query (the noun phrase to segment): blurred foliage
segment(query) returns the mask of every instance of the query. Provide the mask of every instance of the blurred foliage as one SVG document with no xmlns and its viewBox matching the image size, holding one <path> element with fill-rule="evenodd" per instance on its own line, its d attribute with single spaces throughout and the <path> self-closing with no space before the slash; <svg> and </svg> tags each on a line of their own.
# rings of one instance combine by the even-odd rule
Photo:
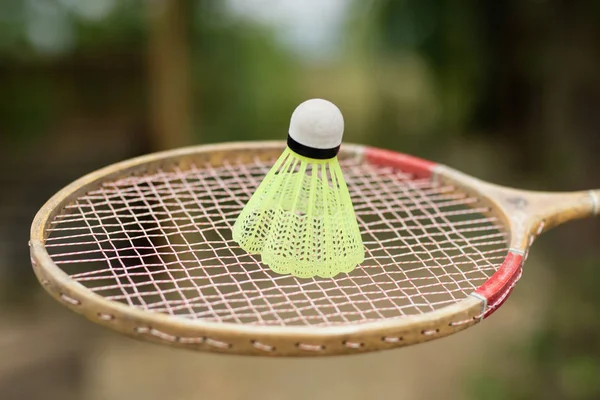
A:
<svg viewBox="0 0 600 400">
<path fill-rule="evenodd" d="M 483 98 L 487 56 L 484 38 L 480 35 L 474 35 L 473 32 L 481 32 L 487 21 L 477 12 L 479 7 L 466 7 L 464 3 L 435 0 L 403 0 L 382 2 L 380 35 L 385 39 L 380 42 L 385 46 L 384 51 L 388 55 L 406 56 L 416 53 L 424 58 L 426 67 L 435 77 L 435 93 L 441 103 L 442 117 L 435 127 L 439 134 L 455 135 L 464 133 L 465 127 L 471 125 L 477 110 L 477 102 Z"/>
<path fill-rule="evenodd" d="M 97 64 L 96 68 L 102 68 L 103 59 L 133 52 L 143 43 L 146 27 L 141 6 L 144 1 L 132 0 L 117 1 L 109 0 L 90 1 L 64 0 L 41 1 L 37 0 L 8 0 L 0 2 L 0 83 L 3 89 L 0 98 L 0 138 L 7 137 L 16 141 L 30 141 L 48 131 L 65 113 L 72 113 L 82 97 L 94 97 L 94 82 L 86 76 L 85 61 Z M 75 88 L 77 100 L 69 101 L 69 89 L 77 85 L 79 77 L 84 77 L 84 86 L 88 91 Z M 68 83 L 60 77 L 67 76 Z"/>
<path fill-rule="evenodd" d="M 0 3 L 0 49 L 0 71 L 7 70 L 2 80 L 4 95 L 0 100 L 0 133 L 21 140 L 48 130 L 60 115 L 61 96 L 65 89 L 56 83 L 56 75 L 48 73 L 47 68 L 74 70 L 71 79 L 75 81 L 86 74 L 86 68 L 96 69 L 110 60 L 114 63 L 129 64 L 145 57 L 145 45 L 147 4 L 142 1 L 85 0 L 23 1 L 9 1 Z M 294 82 L 299 73 L 298 63 L 273 38 L 273 33 L 264 27 L 239 20 L 225 13 L 221 2 L 213 0 L 203 0 L 190 3 L 189 24 L 192 28 L 190 35 L 192 60 L 194 107 L 198 137 L 203 142 L 259 138 L 270 139 L 281 139 L 282 133 L 276 130 L 286 125 L 289 112 L 300 100 Z M 35 76 L 19 74 L 18 66 L 43 71 Z M 130 99 L 142 104 L 143 93 Z M 97 65 L 78 64 L 78 60 L 85 60 Z M 124 87 L 123 93 L 134 91 L 131 87 Z M 39 32 L 44 26 L 48 26 L 48 32 Z M 86 81 L 85 86 L 94 85 Z"/>
<path fill-rule="evenodd" d="M 282 139 L 282 132 L 277 130 L 286 125 L 289 118 L 289 110 L 294 108 L 298 101 L 295 83 L 300 70 L 294 60 L 273 38 L 273 33 L 267 28 L 241 20 L 236 20 L 231 16 L 226 14 L 218 0 L 195 2 L 193 14 L 192 51 L 193 58 L 194 96 L 198 117 L 196 122 L 199 136 L 203 142 L 210 142 L 230 140 L 271 139 Z"/>
</svg>

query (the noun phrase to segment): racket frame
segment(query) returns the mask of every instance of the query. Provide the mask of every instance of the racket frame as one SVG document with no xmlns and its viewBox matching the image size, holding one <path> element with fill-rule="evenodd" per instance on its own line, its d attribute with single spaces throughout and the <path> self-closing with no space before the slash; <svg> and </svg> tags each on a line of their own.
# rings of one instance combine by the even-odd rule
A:
<svg viewBox="0 0 600 400">
<path fill-rule="evenodd" d="M 597 214 L 600 208 L 598 191 L 563 193 L 534 192 L 518 190 L 488 183 L 445 166 L 404 154 L 355 144 L 343 144 L 340 156 L 358 156 L 370 163 L 397 167 L 420 178 L 429 178 L 437 182 L 451 184 L 485 201 L 503 222 L 509 234 L 510 248 L 503 263 L 490 279 L 463 300 L 429 313 L 360 324 L 317 328 L 308 326 L 261 326 L 186 319 L 159 313 L 154 313 L 106 299 L 73 280 L 53 262 L 44 245 L 47 238 L 49 224 L 66 206 L 85 193 L 97 187 L 104 181 L 150 172 L 154 169 L 176 164 L 181 169 L 200 158 L 214 165 L 220 165 L 225 157 L 247 158 L 248 163 L 257 156 L 277 156 L 285 147 L 285 141 L 253 141 L 188 147 L 146 155 L 112 165 L 86 175 L 62 189 L 46 202 L 36 215 L 31 226 L 30 248 L 31 262 L 35 274 L 42 287 L 55 299 L 69 309 L 95 323 L 140 340 L 192 350 L 232 354 L 266 356 L 323 356 L 355 354 L 390 349 L 424 342 L 448 336 L 475 325 L 488 317 L 506 301 L 522 274 L 522 267 L 533 241 L 542 233 L 564 222 Z"/>
</svg>

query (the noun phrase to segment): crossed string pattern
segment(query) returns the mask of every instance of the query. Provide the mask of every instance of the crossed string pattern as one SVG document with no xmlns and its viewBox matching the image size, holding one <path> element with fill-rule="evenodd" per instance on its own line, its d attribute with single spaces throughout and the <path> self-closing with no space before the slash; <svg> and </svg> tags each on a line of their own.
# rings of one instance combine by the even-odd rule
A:
<svg viewBox="0 0 600 400">
<path fill-rule="evenodd" d="M 462 300 L 488 279 L 498 268 L 507 254 L 507 235 L 502 225 L 485 203 L 450 185 L 437 184 L 391 167 L 370 165 L 354 157 L 342 158 L 341 163 L 350 192 L 366 249 L 365 261 L 351 273 L 329 278 L 298 278 L 274 273 L 261 263 L 260 256 L 246 253 L 231 238 L 231 228 L 236 218 L 275 160 L 257 159 L 243 163 L 233 156 L 218 167 L 198 162 L 183 170 L 175 167 L 108 182 L 80 196 L 51 221 L 46 247 L 53 261 L 72 279 L 105 298 L 149 311 L 185 318 L 243 324 L 324 326 L 361 323 L 429 312 Z"/>
</svg>

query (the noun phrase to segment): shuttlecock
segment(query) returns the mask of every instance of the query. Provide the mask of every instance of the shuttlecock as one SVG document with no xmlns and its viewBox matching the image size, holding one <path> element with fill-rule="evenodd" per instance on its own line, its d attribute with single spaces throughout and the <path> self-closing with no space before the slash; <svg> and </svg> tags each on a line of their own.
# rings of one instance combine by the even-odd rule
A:
<svg viewBox="0 0 600 400">
<path fill-rule="evenodd" d="M 340 110 L 331 102 L 320 99 L 311 99 L 299 105 L 291 116 L 286 148 L 263 180 L 238 217 L 233 227 L 233 239 L 247 252 L 260 254 L 263 261 L 273 272 L 305 278 L 314 277 L 332 277 L 340 273 L 348 273 L 364 260 L 364 248 L 349 192 L 337 157 L 341 144 L 344 128 L 344 121 Z"/>
</svg>

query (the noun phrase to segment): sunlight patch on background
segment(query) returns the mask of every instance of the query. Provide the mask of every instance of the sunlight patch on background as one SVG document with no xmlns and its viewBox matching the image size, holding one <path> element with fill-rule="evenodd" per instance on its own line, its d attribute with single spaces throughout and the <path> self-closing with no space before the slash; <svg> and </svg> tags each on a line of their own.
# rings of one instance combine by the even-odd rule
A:
<svg viewBox="0 0 600 400">
<path fill-rule="evenodd" d="M 115 0 L 59 0 L 63 5 L 78 16 L 89 21 L 99 21 L 107 17 L 116 6 Z"/>
<path fill-rule="evenodd" d="M 74 42 L 74 31 L 66 9 L 54 3 L 37 0 L 27 0 L 25 4 L 26 8 L 25 19 L 26 17 L 26 24 L 25 33 L 29 43 L 39 51 L 45 53 L 60 53 L 71 48 Z"/>
<path fill-rule="evenodd" d="M 30 44 L 40 53 L 53 54 L 59 54 L 70 50 L 76 45 L 77 39 L 73 17 L 94 22 L 100 22 L 110 15 L 116 6 L 115 0 L 60 0 L 56 2 L 49 2 L 41 0 L 26 0 L 24 7 L 25 29 L 25 36 Z"/>
<path fill-rule="evenodd" d="M 228 10 L 235 16 L 247 19 L 274 28 L 278 39 L 298 53 L 313 60 L 326 60 L 334 56 L 343 34 L 343 25 L 350 10 L 351 0 L 247 0 L 226 0 Z"/>
</svg>

